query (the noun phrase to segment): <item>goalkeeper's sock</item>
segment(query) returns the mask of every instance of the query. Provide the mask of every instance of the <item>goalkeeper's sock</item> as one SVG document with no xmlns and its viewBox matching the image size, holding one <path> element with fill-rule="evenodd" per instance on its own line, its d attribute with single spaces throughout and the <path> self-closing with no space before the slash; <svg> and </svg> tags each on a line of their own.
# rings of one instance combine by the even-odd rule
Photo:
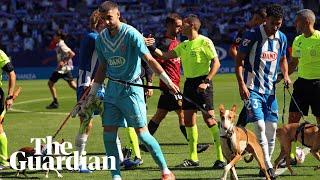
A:
<svg viewBox="0 0 320 180">
<path fill-rule="evenodd" d="M 111 170 L 111 173 L 113 178 L 117 177 L 121 177 L 120 174 L 120 165 L 119 152 L 116 140 L 117 140 L 117 133 L 115 132 L 104 132 L 103 137 L 105 148 L 107 156 L 114 156 L 116 161 L 116 166 L 115 170 Z"/>
<path fill-rule="evenodd" d="M 216 148 L 217 160 L 219 160 L 223 162 L 224 162 L 224 160 L 221 146 L 220 139 L 220 135 L 218 125 L 216 125 L 214 126 L 210 128 L 209 128 L 212 134 L 213 139 L 215 148 Z"/>
<path fill-rule="evenodd" d="M 180 125 L 180 130 L 181 132 L 184 136 L 187 141 L 188 141 L 186 129 L 185 125 Z"/>
<path fill-rule="evenodd" d="M 154 134 L 157 130 L 159 126 L 160 125 L 156 123 L 152 120 L 150 120 L 148 124 L 148 129 L 151 135 L 155 135 Z"/>
<path fill-rule="evenodd" d="M 138 138 L 134 128 L 130 127 L 128 129 L 127 127 L 129 137 L 130 139 L 130 144 L 132 149 L 134 153 L 137 158 L 141 159 L 141 154 L 139 146 Z"/>
<path fill-rule="evenodd" d="M 188 137 L 189 153 L 189 159 L 196 162 L 198 161 L 197 147 L 198 139 L 198 132 L 197 125 L 195 125 L 191 127 L 186 127 L 187 137 Z"/>
<path fill-rule="evenodd" d="M 168 169 L 164 156 L 162 152 L 159 144 L 156 140 L 148 131 L 143 131 L 145 132 L 138 133 L 138 136 L 140 140 L 147 148 L 151 154 L 153 158 L 162 171 L 168 170 Z"/>
<path fill-rule="evenodd" d="M 8 144 L 6 134 L 4 132 L 0 134 L 0 165 L 9 166 L 9 164 L 7 160 L 8 159 L 7 142 Z"/>
<path fill-rule="evenodd" d="M 79 154 L 79 160 L 80 162 L 79 162 L 81 166 L 81 157 L 85 149 L 86 144 L 88 136 L 87 134 L 80 134 L 78 133 L 75 140 L 75 147 L 77 152 L 78 150 Z"/>
</svg>

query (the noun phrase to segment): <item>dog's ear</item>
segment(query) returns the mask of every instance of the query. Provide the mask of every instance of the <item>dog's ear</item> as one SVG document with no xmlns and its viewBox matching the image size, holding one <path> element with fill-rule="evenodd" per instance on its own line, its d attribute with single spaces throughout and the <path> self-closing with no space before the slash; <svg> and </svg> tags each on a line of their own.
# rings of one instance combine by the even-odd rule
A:
<svg viewBox="0 0 320 180">
<path fill-rule="evenodd" d="M 223 104 L 220 104 L 219 107 L 220 115 L 225 113 L 225 108 Z"/>
<path fill-rule="evenodd" d="M 234 104 L 231 109 L 232 112 L 236 113 L 236 105 Z"/>
</svg>

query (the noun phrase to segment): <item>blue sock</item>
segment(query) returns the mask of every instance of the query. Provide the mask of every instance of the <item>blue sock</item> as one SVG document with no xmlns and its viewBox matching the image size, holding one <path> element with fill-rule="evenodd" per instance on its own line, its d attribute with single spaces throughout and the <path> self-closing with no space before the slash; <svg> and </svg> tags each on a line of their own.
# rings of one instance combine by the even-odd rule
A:
<svg viewBox="0 0 320 180">
<path fill-rule="evenodd" d="M 117 133 L 115 132 L 104 132 L 103 137 L 105 148 L 107 156 L 114 156 L 116 160 L 116 170 L 111 170 L 111 173 L 113 178 L 117 177 L 121 177 L 120 174 L 120 163 L 118 150 L 116 141 L 117 137 Z"/>
<path fill-rule="evenodd" d="M 153 158 L 162 171 L 164 170 L 168 170 L 168 168 L 164 157 L 159 144 L 155 138 L 147 131 L 140 133 L 138 133 L 138 136 L 140 140 L 147 148 L 151 154 Z"/>
</svg>

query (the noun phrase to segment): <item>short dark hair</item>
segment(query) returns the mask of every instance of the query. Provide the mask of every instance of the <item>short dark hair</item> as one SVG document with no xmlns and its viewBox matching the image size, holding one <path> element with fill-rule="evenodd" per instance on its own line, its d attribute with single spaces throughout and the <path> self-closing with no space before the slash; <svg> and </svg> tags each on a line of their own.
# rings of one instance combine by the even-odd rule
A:
<svg viewBox="0 0 320 180">
<path fill-rule="evenodd" d="M 266 8 L 265 7 L 261 7 L 259 8 L 254 10 L 253 13 L 254 14 L 256 14 L 263 18 L 266 18 L 267 16 Z"/>
<path fill-rule="evenodd" d="M 284 11 L 282 7 L 278 4 L 274 4 L 267 6 L 266 10 L 267 16 L 268 17 L 273 16 L 271 17 L 279 18 L 283 18 L 284 14 Z"/>
<path fill-rule="evenodd" d="M 110 1 L 106 1 L 102 3 L 99 7 L 99 9 L 98 7 L 100 13 L 103 13 L 113 9 L 118 9 L 118 7 L 117 3 Z"/>
<path fill-rule="evenodd" d="M 170 24 L 174 24 L 176 20 L 182 20 L 181 16 L 179 14 L 175 13 L 170 13 L 167 17 L 165 21 L 166 25 Z"/>
<path fill-rule="evenodd" d="M 63 40 L 65 40 L 66 36 L 67 36 L 66 33 L 65 33 L 60 29 L 59 28 L 56 32 L 56 36 Z"/>
<path fill-rule="evenodd" d="M 197 15 L 193 14 L 189 14 L 187 17 L 188 21 L 194 24 L 195 28 L 195 30 L 199 31 L 197 30 L 199 30 L 201 26 L 201 22 Z"/>
</svg>

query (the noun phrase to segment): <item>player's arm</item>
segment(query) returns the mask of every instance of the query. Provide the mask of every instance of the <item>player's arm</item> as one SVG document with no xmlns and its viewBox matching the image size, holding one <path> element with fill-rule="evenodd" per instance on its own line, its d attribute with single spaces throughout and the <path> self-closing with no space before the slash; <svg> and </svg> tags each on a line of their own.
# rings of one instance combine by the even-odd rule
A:
<svg viewBox="0 0 320 180">
<path fill-rule="evenodd" d="M 167 74 L 163 69 L 159 63 L 154 59 L 150 53 L 146 53 L 148 54 L 144 54 L 143 58 L 147 63 L 151 69 L 152 69 L 155 74 L 159 75 L 159 78 L 175 93 L 176 93 L 180 90 L 179 89 L 171 80 Z"/>
<path fill-rule="evenodd" d="M 7 73 L 8 77 L 8 95 L 5 102 L 6 109 L 8 109 L 12 106 L 13 102 L 13 98 L 14 90 L 16 82 L 16 75 L 14 71 L 13 64 L 12 66 L 11 62 L 9 62 L 2 67 L 3 71 L 5 71 Z"/>
<path fill-rule="evenodd" d="M 237 54 L 237 45 L 233 44 L 232 43 L 229 49 L 229 54 L 234 60 L 236 58 Z"/>
<path fill-rule="evenodd" d="M 288 74 L 290 75 L 294 72 L 295 72 L 299 63 L 299 61 L 297 57 L 292 57 L 292 59 L 288 65 Z"/>
<path fill-rule="evenodd" d="M 156 47 L 154 38 L 150 37 L 146 38 L 144 38 L 144 41 L 148 48 L 150 52 L 157 56 L 158 57 L 164 60 L 175 58 L 179 57 L 178 56 L 174 50 L 168 51 L 169 52 L 164 52 Z"/>
<path fill-rule="evenodd" d="M 285 84 L 289 85 L 290 83 L 291 85 L 291 81 L 289 77 L 288 70 L 288 64 L 286 56 L 282 56 L 284 57 L 281 57 L 280 62 L 280 68 L 283 75 Z"/>
</svg>

